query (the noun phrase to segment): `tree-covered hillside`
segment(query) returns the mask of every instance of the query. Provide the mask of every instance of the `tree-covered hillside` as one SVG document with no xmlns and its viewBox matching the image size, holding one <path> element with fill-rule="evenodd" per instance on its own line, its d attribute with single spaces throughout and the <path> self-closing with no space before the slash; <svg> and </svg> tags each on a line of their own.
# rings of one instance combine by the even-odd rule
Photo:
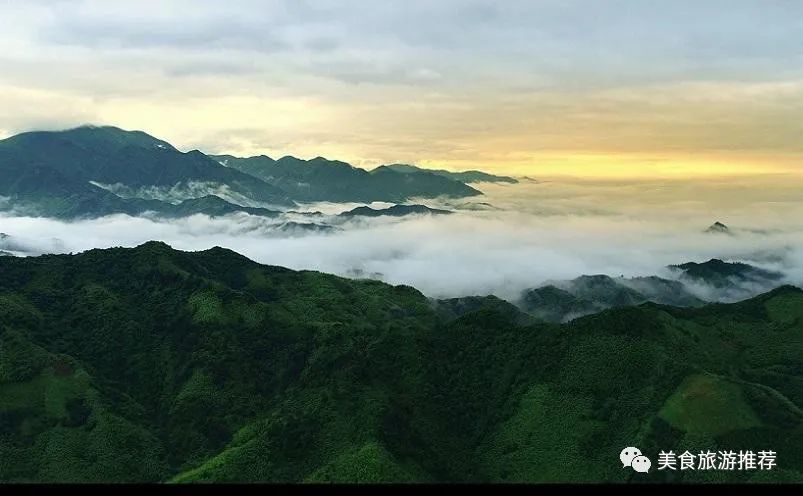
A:
<svg viewBox="0 0 803 496">
<path fill-rule="evenodd" d="M 149 201 L 156 211 L 159 203 L 153 201 L 169 199 L 177 201 L 201 197 L 223 189 L 241 200 L 288 206 L 292 204 L 285 192 L 252 176 L 223 166 L 197 150 L 182 153 L 166 142 L 139 131 L 127 131 L 114 127 L 85 126 L 65 131 L 23 133 L 0 141 L 0 195 L 10 198 L 10 207 L 39 215 L 57 217 L 96 216 L 112 213 L 137 213 L 143 209 L 143 201 Z"/>
<path fill-rule="evenodd" d="M 547 281 L 541 287 L 525 290 L 517 302 L 520 308 L 544 321 L 555 322 L 565 322 L 586 315 L 596 313 L 609 308 L 638 305 L 646 302 L 650 302 L 682 307 L 699 306 L 705 303 L 687 290 L 683 283 L 654 276 L 626 278 L 622 277 L 614 278 L 606 275 L 598 274 L 581 276 L 572 280 L 558 281 Z"/>
<path fill-rule="evenodd" d="M 222 248 L 187 254 L 155 241 L 133 249 L 92 250 L 78 255 L 51 255 L 32 258 L 0 257 L 0 481 L 351 481 L 719 481 L 803 480 L 803 291 L 787 286 L 742 303 L 681 309 L 651 304 L 608 310 L 563 325 L 533 322 L 498 300 L 434 303 L 413 288 L 260 265 Z M 776 450 L 778 467 L 771 471 L 658 471 L 655 457 L 659 450 Z M 624 446 L 637 446 L 654 460 L 648 475 L 622 468 L 618 454 Z"/>
</svg>

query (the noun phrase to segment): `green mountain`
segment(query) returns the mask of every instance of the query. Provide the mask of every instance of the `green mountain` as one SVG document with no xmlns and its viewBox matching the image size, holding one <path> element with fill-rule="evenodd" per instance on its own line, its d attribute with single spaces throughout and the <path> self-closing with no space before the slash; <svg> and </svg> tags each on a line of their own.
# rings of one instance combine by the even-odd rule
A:
<svg viewBox="0 0 803 496">
<path fill-rule="evenodd" d="M 227 155 L 212 156 L 223 165 L 249 174 L 286 191 L 296 200 L 303 201 L 363 202 L 368 203 L 375 201 L 402 202 L 414 197 L 431 198 L 441 196 L 456 197 L 480 196 L 480 192 L 458 181 L 423 170 L 415 173 L 403 173 L 382 167 L 370 172 L 341 161 L 328 160 L 322 157 L 306 160 L 288 156 L 275 160 L 266 156 L 240 158 Z"/>
<path fill-rule="evenodd" d="M 489 296 L 471 296 L 446 299 L 432 300 L 432 304 L 441 319 L 448 321 L 454 320 L 468 314 L 480 311 L 488 311 L 496 313 L 505 314 L 507 318 L 521 324 L 529 324 L 537 322 L 531 315 L 523 312 L 514 305 L 509 302 L 492 295 Z"/>
<path fill-rule="evenodd" d="M 412 288 L 260 265 L 222 248 L 187 254 L 155 241 L 132 249 L 121 248 L 27 258 L 0 257 L 0 481 L 131 481 L 292 481 L 453 481 L 604 482 L 679 481 L 803 481 L 803 290 L 786 286 L 742 303 L 679 308 L 650 304 L 609 310 L 562 325 L 543 323 L 523 324 L 509 305 L 494 300 L 447 304 L 447 312 Z M 658 450 L 687 450 L 775 450 L 778 466 L 772 471 L 658 471 Z M 654 461 L 648 475 L 622 468 L 618 455 L 624 446 L 637 446 Z"/>
<path fill-rule="evenodd" d="M 391 165 L 382 166 L 400 173 L 414 173 L 423 171 L 435 174 L 465 183 L 485 182 L 500 183 L 506 183 L 515 184 L 519 181 L 511 177 L 494 175 L 480 171 L 474 170 L 456 172 L 439 169 L 425 169 L 413 165 L 403 164 L 391 164 Z"/>
<path fill-rule="evenodd" d="M 563 322 L 610 308 L 632 306 L 648 302 L 684 307 L 702 306 L 705 302 L 689 292 L 681 282 L 661 278 L 656 276 L 628 278 L 612 278 L 606 275 L 585 275 L 569 281 L 552 281 L 541 287 L 524 291 L 520 299 L 517 303 L 521 309 L 538 318 L 550 322 Z"/>
<path fill-rule="evenodd" d="M 182 153 L 169 144 L 139 131 L 126 131 L 113 127 L 96 127 L 87 126 L 65 131 L 24 133 L 0 141 L 0 195 L 10 197 L 9 205 L 19 210 L 47 216 L 67 217 L 101 215 L 109 213 L 134 213 L 147 209 L 159 209 L 155 199 L 176 202 L 222 192 L 243 203 L 252 202 L 287 206 L 292 204 L 285 192 L 254 177 L 223 166 L 198 151 Z"/>
<path fill-rule="evenodd" d="M 717 259 L 712 259 L 703 263 L 692 262 L 669 266 L 669 268 L 680 272 L 683 279 L 707 284 L 718 288 L 722 288 L 738 284 L 751 283 L 769 286 L 775 285 L 784 278 L 782 273 L 765 270 L 745 263 L 737 262 L 727 262 Z"/>
<path fill-rule="evenodd" d="M 706 302 L 693 294 L 688 290 L 684 283 L 679 281 L 666 279 L 656 276 L 646 276 L 642 277 L 624 278 L 621 277 L 617 279 L 618 282 L 638 292 L 648 301 L 667 305 L 683 307 L 693 307 L 702 305 Z"/>
<path fill-rule="evenodd" d="M 579 297 L 564 289 L 549 284 L 544 286 L 524 291 L 521 298 L 517 303 L 522 310 L 546 322 L 566 322 L 578 317 L 599 312 L 611 306 L 601 304 Z"/>
<path fill-rule="evenodd" d="M 0 182 L 0 195 L 11 199 L 0 206 L 0 210 L 10 210 L 20 215 L 39 216 L 62 218 L 91 217 L 116 213 L 134 214 L 148 210 L 158 210 L 164 203 L 137 199 L 124 199 L 110 192 L 89 183 L 68 176 L 46 166 L 32 165 L 23 165 L 19 167 L 8 162 L 3 164 L 0 158 L 0 173 L 4 180 Z"/>
<path fill-rule="evenodd" d="M 346 217 L 374 217 L 387 216 L 400 217 L 410 215 L 438 215 L 451 214 L 451 211 L 439 209 L 435 209 L 422 205 L 395 205 L 382 209 L 376 209 L 366 206 L 358 207 L 346 212 L 339 214 L 339 216 Z"/>
</svg>

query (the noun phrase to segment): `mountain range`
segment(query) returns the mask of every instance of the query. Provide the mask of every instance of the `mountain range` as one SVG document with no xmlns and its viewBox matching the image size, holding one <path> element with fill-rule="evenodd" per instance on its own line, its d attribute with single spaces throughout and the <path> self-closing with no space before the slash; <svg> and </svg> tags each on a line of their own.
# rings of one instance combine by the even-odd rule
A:
<svg viewBox="0 0 803 496">
<path fill-rule="evenodd" d="M 776 284 L 784 277 L 781 273 L 763 269 L 741 262 L 726 262 L 719 259 L 712 259 L 703 263 L 688 262 L 684 264 L 668 266 L 669 268 L 680 273 L 682 279 L 697 282 L 702 282 L 709 285 L 720 288 L 731 286 L 735 284 L 755 284 L 767 286 Z"/>
<path fill-rule="evenodd" d="M 339 214 L 339 216 L 346 217 L 379 217 L 384 216 L 401 217 L 409 215 L 440 215 L 451 214 L 451 211 L 439 209 L 435 209 L 422 205 L 394 205 L 390 207 L 382 209 L 375 209 L 367 206 L 357 207 L 351 210 Z"/>
<path fill-rule="evenodd" d="M 0 195 L 11 198 L 13 206 L 41 211 L 42 215 L 64 217 L 116 213 L 137 213 L 144 210 L 159 210 L 171 191 L 179 194 L 181 200 L 204 196 L 193 191 L 199 189 L 207 193 L 223 188 L 228 190 L 232 196 L 253 202 L 291 206 L 291 201 L 283 191 L 246 174 L 222 167 L 199 151 L 182 153 L 169 144 L 138 131 L 130 132 L 111 127 L 92 127 L 88 126 L 60 132 L 33 132 L 20 134 L 0 141 L 0 172 L 5 180 L 0 183 Z"/>
<path fill-rule="evenodd" d="M 254 213 L 248 209 L 284 210 L 302 202 L 322 201 L 359 202 L 385 201 L 399 203 L 413 198 L 462 197 L 481 195 L 479 191 L 458 180 L 422 170 L 402 173 L 384 167 L 370 172 L 342 162 L 317 158 L 307 161 L 288 156 L 275 161 L 267 157 L 238 158 L 226 156 L 210 157 L 197 150 L 182 153 L 170 144 L 140 131 L 127 131 L 114 127 L 84 126 L 64 131 L 23 133 L 0 141 L 0 208 L 28 215 L 64 218 L 94 217 L 116 213 L 135 215 L 150 212 L 167 216 L 215 211 L 239 211 Z M 179 208 L 174 206 L 189 201 Z"/>
<path fill-rule="evenodd" d="M 381 166 L 374 170 L 385 169 L 389 169 L 396 172 L 407 173 L 413 174 L 423 172 L 431 173 L 465 183 L 484 182 L 518 184 L 518 180 L 508 176 L 493 175 L 485 172 L 474 170 L 456 172 L 439 169 L 425 169 L 415 166 L 407 164 L 392 164 L 390 165 Z"/>
<path fill-rule="evenodd" d="M 370 172 L 341 161 L 328 160 L 322 157 L 306 160 L 288 156 L 275 160 L 264 155 L 240 159 L 229 155 L 213 156 L 224 166 L 244 172 L 287 191 L 292 197 L 301 201 L 364 202 L 368 203 L 376 201 L 401 202 L 413 197 L 433 197 L 440 196 L 463 197 L 481 195 L 479 191 L 459 181 L 421 169 L 411 174 L 403 173 L 381 167 Z"/>
<path fill-rule="evenodd" d="M 784 278 L 783 274 L 763 269 L 741 262 L 726 262 L 719 259 L 712 259 L 701 263 L 692 262 L 668 266 L 669 270 L 677 275 L 677 279 L 667 279 L 656 276 L 627 278 L 604 275 L 585 275 L 571 280 L 559 281 L 549 281 L 539 287 L 525 290 L 516 304 L 522 310 L 540 319 L 551 322 L 564 322 L 611 308 L 637 305 L 647 302 L 683 307 L 698 307 L 711 302 L 713 295 L 719 300 L 732 300 L 739 297 L 747 298 L 763 291 L 768 291 L 778 286 Z"/>
<path fill-rule="evenodd" d="M 538 321 L 493 297 L 435 303 L 413 288 L 257 264 L 221 247 L 194 253 L 177 251 L 152 241 L 138 247 L 91 250 L 80 254 L 0 259 L 0 480 L 8 482 L 756 482 L 800 481 L 803 477 L 803 290 L 786 285 L 740 303 L 681 308 L 651 303 L 614 308 L 560 325 Z M 657 471 L 658 451 L 775 450 L 778 466 L 772 471 Z M 623 469 L 618 454 L 624 446 L 637 446 L 654 461 L 647 475 Z"/>
<path fill-rule="evenodd" d="M 649 301 L 654 303 L 671 304 L 678 306 L 699 306 L 703 304 L 702 300 L 688 293 L 682 283 L 653 276 L 628 279 L 611 277 L 606 275 L 583 276 L 567 281 L 552 281 L 540 287 L 524 291 L 518 304 L 521 309 L 543 320 L 551 322 L 565 322 L 586 315 L 596 313 L 609 308 L 638 305 Z"/>
</svg>

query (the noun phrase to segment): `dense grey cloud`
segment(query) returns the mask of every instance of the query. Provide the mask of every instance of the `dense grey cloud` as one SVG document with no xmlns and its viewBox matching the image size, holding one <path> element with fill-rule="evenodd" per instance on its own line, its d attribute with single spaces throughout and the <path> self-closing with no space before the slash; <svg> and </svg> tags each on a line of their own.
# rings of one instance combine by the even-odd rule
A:
<svg viewBox="0 0 803 496">
<path fill-rule="evenodd" d="M 40 2 L 36 7 L 36 19 L 27 18 L 35 30 L 28 33 L 31 42 L 44 46 L 74 46 L 100 51 L 229 51 L 228 56 L 247 65 L 247 57 L 287 52 L 303 58 L 292 63 L 298 71 L 324 76 L 334 73 L 331 69 L 318 72 L 324 56 L 349 71 L 352 64 L 369 64 L 379 69 L 390 61 L 403 66 L 414 60 L 442 64 L 461 79 L 465 72 L 490 76 L 503 67 L 522 80 L 586 86 L 626 79 L 709 78 L 774 78 L 775 74 L 756 73 L 749 69 L 768 69 L 777 74 L 792 71 L 803 55 L 802 3 L 794 2 L 721 1 L 656 3 L 633 0 L 589 1 L 525 1 L 489 2 L 452 0 L 440 2 L 282 1 L 260 2 Z M 34 8 L 10 2 L 4 9 L 13 18 L 15 11 L 29 12 Z M 393 69 L 388 71 L 388 83 L 395 82 Z M 583 77 L 579 80 L 566 79 L 569 74 Z"/>
</svg>

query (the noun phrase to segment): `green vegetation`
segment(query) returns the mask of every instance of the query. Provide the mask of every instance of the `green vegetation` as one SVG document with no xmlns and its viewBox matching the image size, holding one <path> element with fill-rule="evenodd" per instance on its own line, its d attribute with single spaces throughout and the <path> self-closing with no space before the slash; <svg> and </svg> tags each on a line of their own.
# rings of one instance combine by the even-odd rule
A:
<svg viewBox="0 0 803 496">
<path fill-rule="evenodd" d="M 725 287 L 736 281 L 742 282 L 763 283 L 780 281 L 784 276 L 780 273 L 766 270 L 739 262 L 727 262 L 717 259 L 712 259 L 703 263 L 690 262 L 685 264 L 668 266 L 669 268 L 680 272 L 684 278 L 694 281 L 701 282 L 717 287 Z"/>
<path fill-rule="evenodd" d="M 521 309 L 540 319 L 551 322 L 563 322 L 614 307 L 632 306 L 647 302 L 651 302 L 684 307 L 689 306 L 694 307 L 703 305 L 704 301 L 691 294 L 682 283 L 654 276 L 627 278 L 621 277 L 615 278 L 601 275 L 585 275 L 568 281 L 555 281 L 540 287 L 524 291 L 518 304 Z"/>
<path fill-rule="evenodd" d="M 193 253 L 179 252 L 162 243 L 151 242 L 133 249 L 92 250 L 82 254 L 0 259 L 0 481 L 318 482 L 469 481 L 521 482 L 734 481 L 803 481 L 803 291 L 787 285 L 741 303 L 678 308 L 651 303 L 610 309 L 560 325 L 537 321 L 494 297 L 431 301 L 413 288 L 261 265 L 222 248 Z M 621 469 L 618 451 L 631 444 L 656 457 L 659 450 L 775 449 L 779 469 L 769 472 L 636 472 Z"/>
<path fill-rule="evenodd" d="M 752 408 L 745 402 L 741 389 L 737 384 L 709 374 L 695 374 L 686 378 L 673 395 L 668 399 L 658 415 L 674 427 L 683 431 L 714 436 L 735 430 L 760 426 L 760 422 Z"/>
</svg>

